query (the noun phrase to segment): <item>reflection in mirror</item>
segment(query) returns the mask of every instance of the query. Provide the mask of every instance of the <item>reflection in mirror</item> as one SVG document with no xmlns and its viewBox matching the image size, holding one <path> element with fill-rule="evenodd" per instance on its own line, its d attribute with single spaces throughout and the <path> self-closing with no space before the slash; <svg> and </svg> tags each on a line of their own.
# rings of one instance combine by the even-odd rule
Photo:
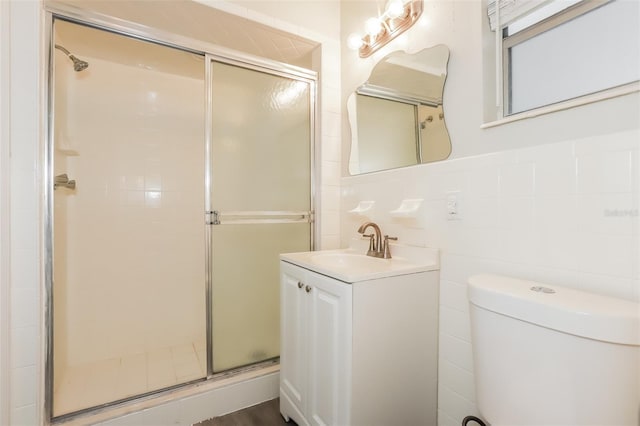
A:
<svg viewBox="0 0 640 426">
<path fill-rule="evenodd" d="M 451 145 L 448 132 L 446 128 L 442 101 L 444 85 L 446 78 L 449 49 L 442 44 L 413 54 L 398 51 L 387 55 L 374 67 L 368 80 L 349 97 L 347 104 L 352 139 L 349 171 L 352 175 L 407 166 L 446 159 L 451 154 Z"/>
</svg>

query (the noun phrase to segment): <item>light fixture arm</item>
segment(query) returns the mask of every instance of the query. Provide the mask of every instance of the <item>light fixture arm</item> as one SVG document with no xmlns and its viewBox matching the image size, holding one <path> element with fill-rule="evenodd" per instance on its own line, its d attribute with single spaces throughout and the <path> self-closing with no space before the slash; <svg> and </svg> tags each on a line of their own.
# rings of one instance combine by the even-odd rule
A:
<svg viewBox="0 0 640 426">
<path fill-rule="evenodd" d="M 390 16 L 386 12 L 379 18 L 382 25 L 383 30 L 374 37 L 366 34 L 362 39 L 362 43 L 358 50 L 360 58 L 366 58 L 411 27 L 416 23 L 423 11 L 423 0 L 410 0 L 404 4 L 404 13 L 395 18 Z"/>
</svg>

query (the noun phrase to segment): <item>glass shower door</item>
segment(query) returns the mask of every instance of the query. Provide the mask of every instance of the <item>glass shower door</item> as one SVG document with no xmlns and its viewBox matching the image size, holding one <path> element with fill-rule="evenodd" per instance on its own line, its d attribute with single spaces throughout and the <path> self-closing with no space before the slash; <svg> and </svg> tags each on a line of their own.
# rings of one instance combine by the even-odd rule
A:
<svg viewBox="0 0 640 426">
<path fill-rule="evenodd" d="M 210 217 L 212 242 L 211 317 L 212 364 L 214 373 L 267 360 L 279 356 L 279 253 L 311 250 L 311 183 L 312 81 L 274 74 L 212 60 L 210 65 L 211 105 L 211 190 Z"/>
<path fill-rule="evenodd" d="M 205 61 L 204 56 L 56 19 L 54 25 L 52 135 L 50 150 L 55 184 L 52 189 L 53 240 L 52 321 L 53 351 L 49 382 L 53 395 L 52 415 L 57 417 L 204 378 L 206 374 L 205 231 L 203 220 L 205 185 Z M 88 68 L 75 68 L 68 51 L 88 62 Z"/>
</svg>

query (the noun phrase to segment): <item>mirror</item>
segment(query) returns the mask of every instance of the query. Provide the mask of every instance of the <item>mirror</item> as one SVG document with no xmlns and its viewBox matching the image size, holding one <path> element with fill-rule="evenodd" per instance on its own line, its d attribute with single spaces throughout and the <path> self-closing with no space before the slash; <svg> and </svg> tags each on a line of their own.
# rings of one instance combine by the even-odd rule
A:
<svg viewBox="0 0 640 426">
<path fill-rule="evenodd" d="M 442 100 L 450 49 L 444 45 L 438 45 L 413 54 L 401 51 L 393 52 L 381 59 L 374 67 L 368 80 L 349 96 L 347 103 L 347 109 L 351 131 L 351 151 L 349 163 L 349 172 L 353 175 L 442 160 L 447 159 L 451 152 L 451 143 L 446 126 Z"/>
</svg>

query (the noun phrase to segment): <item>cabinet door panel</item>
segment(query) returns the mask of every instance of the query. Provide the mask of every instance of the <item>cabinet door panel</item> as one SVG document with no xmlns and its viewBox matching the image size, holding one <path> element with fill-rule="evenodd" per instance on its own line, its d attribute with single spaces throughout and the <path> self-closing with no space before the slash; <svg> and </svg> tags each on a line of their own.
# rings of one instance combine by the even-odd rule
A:
<svg viewBox="0 0 640 426">
<path fill-rule="evenodd" d="M 281 387 L 301 412 L 305 412 L 306 395 L 305 382 L 307 360 L 306 334 L 305 330 L 307 322 L 304 306 L 307 296 L 304 290 L 304 271 L 281 262 L 281 346 Z"/>
<path fill-rule="evenodd" d="M 351 302 L 351 286 L 316 274 L 309 274 L 312 287 L 310 292 L 309 324 L 310 353 L 309 382 L 308 418 L 313 426 L 348 424 L 348 398 L 350 386 L 348 367 L 350 363 L 350 350 L 351 328 L 350 324 Z"/>
</svg>

